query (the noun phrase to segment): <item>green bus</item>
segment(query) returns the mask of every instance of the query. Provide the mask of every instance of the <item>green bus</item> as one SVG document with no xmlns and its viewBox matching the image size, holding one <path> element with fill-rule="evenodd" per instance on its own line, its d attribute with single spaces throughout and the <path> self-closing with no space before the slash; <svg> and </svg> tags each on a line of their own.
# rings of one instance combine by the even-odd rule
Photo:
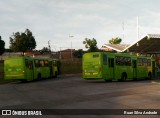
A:
<svg viewBox="0 0 160 118">
<path fill-rule="evenodd" d="M 11 79 L 25 81 L 30 81 L 35 79 L 48 78 L 53 77 L 53 76 L 57 77 L 57 72 L 58 74 L 57 66 L 53 63 L 55 63 L 55 60 L 48 58 L 41 58 L 23 57 L 13 57 L 4 60 L 4 78 L 7 80 Z"/>
<path fill-rule="evenodd" d="M 123 81 L 127 79 L 134 79 L 149 78 L 151 79 L 154 75 L 155 77 L 155 70 L 154 72 L 155 66 L 155 60 L 151 58 L 138 56 L 133 55 L 124 53 L 120 53 L 102 52 L 92 52 L 90 53 L 85 53 L 83 56 L 83 60 L 82 64 L 83 78 L 86 79 L 103 79 L 106 81 L 116 80 Z"/>
</svg>

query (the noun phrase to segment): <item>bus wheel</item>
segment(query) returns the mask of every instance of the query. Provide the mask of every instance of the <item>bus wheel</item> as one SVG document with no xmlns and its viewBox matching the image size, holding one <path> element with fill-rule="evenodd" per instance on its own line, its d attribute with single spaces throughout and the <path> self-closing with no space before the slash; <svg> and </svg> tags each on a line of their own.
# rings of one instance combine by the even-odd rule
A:
<svg viewBox="0 0 160 118">
<path fill-rule="evenodd" d="M 38 80 L 41 80 L 41 74 L 39 72 L 38 76 Z"/>
<path fill-rule="evenodd" d="M 127 78 L 127 76 L 124 72 L 121 77 L 121 81 L 125 81 Z"/>
</svg>

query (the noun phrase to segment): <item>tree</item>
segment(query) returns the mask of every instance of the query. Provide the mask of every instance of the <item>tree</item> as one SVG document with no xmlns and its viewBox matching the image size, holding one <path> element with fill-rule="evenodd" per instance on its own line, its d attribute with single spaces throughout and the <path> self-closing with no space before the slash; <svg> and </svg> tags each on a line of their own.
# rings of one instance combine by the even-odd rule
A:
<svg viewBox="0 0 160 118">
<path fill-rule="evenodd" d="M 44 52 L 50 52 L 50 49 L 47 47 L 43 47 L 40 51 L 42 55 Z"/>
<path fill-rule="evenodd" d="M 2 39 L 1 41 L 1 35 L 0 38 L 0 55 L 2 55 L 4 53 L 5 49 L 5 43 Z"/>
<path fill-rule="evenodd" d="M 24 33 L 18 33 L 20 32 L 13 33 L 13 35 L 14 36 L 10 37 L 10 49 L 16 52 L 17 51 L 23 52 L 23 55 L 25 51 L 30 51 L 36 48 L 36 42 L 34 36 L 33 36 L 31 31 L 28 29 L 26 29 Z"/>
<path fill-rule="evenodd" d="M 122 41 L 122 39 L 118 37 L 114 38 L 113 38 L 110 40 L 109 41 L 110 44 L 120 44 Z"/>
<path fill-rule="evenodd" d="M 50 49 L 47 47 L 43 47 L 41 51 L 46 52 L 50 52 Z"/>
<path fill-rule="evenodd" d="M 78 58 L 82 58 L 83 52 L 83 50 L 81 49 L 78 50 L 73 53 L 74 56 Z"/>
<path fill-rule="evenodd" d="M 94 52 L 98 51 L 97 44 L 96 38 L 95 40 L 94 38 L 92 39 L 85 38 L 85 41 L 83 41 L 83 44 L 85 44 L 85 47 L 88 48 L 89 53 L 90 52 Z"/>
</svg>

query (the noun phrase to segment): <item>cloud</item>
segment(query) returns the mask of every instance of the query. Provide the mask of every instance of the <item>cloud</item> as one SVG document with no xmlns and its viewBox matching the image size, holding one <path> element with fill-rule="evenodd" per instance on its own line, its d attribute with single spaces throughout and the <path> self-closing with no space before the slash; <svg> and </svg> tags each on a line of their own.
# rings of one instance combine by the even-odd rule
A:
<svg viewBox="0 0 160 118">
<path fill-rule="evenodd" d="M 140 24 L 140 34 L 142 35 L 146 33 L 153 32 L 158 32 L 159 30 L 160 22 L 159 24 L 160 14 L 158 13 L 159 9 L 159 5 L 160 1 L 156 0 L 154 2 L 151 0 L 119 0 L 121 1 L 113 0 L 66 0 L 8 0 L 0 1 L 0 12 L 1 16 L 0 27 L 1 25 L 0 32 L 3 40 L 5 40 L 7 49 L 9 46 L 9 38 L 13 32 L 23 32 L 27 27 L 31 30 L 36 39 L 37 43 L 37 49 L 40 49 L 47 45 L 47 41 L 51 40 L 51 45 L 55 47 L 52 48 L 71 47 L 71 40 L 68 35 L 72 35 L 76 36 L 72 39 L 73 47 L 76 48 L 84 48 L 84 45 L 82 43 L 85 38 L 96 38 L 98 42 L 99 47 L 113 37 L 123 37 L 123 32 L 125 37 L 123 41 L 125 43 L 132 43 L 136 38 L 136 17 L 139 16 Z M 122 26 L 122 22 L 124 22 L 124 32 Z"/>
</svg>

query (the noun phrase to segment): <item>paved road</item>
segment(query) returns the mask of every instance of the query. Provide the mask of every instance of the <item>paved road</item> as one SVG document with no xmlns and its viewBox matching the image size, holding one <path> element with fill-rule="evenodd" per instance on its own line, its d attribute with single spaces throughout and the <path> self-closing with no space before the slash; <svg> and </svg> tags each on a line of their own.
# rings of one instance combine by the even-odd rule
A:
<svg viewBox="0 0 160 118">
<path fill-rule="evenodd" d="M 57 109 L 160 109 L 160 81 L 154 80 L 131 81 L 123 82 L 114 82 L 94 81 L 84 80 L 79 76 L 67 77 L 61 77 L 57 79 L 50 79 L 44 80 L 25 83 L 17 82 L 6 84 L 0 85 L 0 109 Z M 56 116 L 59 117 L 74 117 L 72 116 Z M 148 115 L 144 117 L 151 117 Z M 153 117 L 159 117 L 154 115 Z M 91 115 L 86 117 L 92 117 Z M 104 115 L 99 117 L 105 117 Z M 112 117 L 111 115 L 106 117 Z M 114 117 L 119 117 L 118 115 Z M 137 117 L 136 115 L 132 117 Z M 121 116 L 122 118 L 125 116 Z M 92 116 L 95 117 L 97 116 Z"/>
</svg>

